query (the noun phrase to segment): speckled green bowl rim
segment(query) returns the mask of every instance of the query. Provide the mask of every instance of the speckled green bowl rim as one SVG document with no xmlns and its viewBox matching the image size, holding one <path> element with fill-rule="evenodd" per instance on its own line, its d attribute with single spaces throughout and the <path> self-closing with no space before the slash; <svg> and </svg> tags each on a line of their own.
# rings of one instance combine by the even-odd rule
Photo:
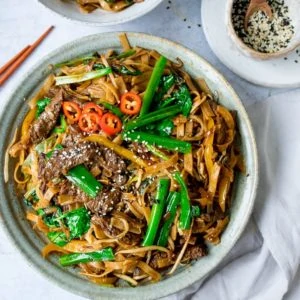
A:
<svg viewBox="0 0 300 300">
<path fill-rule="evenodd" d="M 248 176 L 239 176 L 235 186 L 233 204 L 231 211 L 231 220 L 222 237 L 222 241 L 218 246 L 210 247 L 208 256 L 187 267 L 181 268 L 175 275 L 168 277 L 157 283 L 135 288 L 110 288 L 99 286 L 89 282 L 84 278 L 77 274 L 75 269 L 64 269 L 57 264 L 57 256 L 52 257 L 48 260 L 44 260 L 40 254 L 44 243 L 40 236 L 33 231 L 29 223 L 25 220 L 23 203 L 16 193 L 12 177 L 14 161 L 10 161 L 9 166 L 10 180 L 5 184 L 2 171 L 0 177 L 1 200 L 0 202 L 1 220 L 9 236 L 15 245 L 31 264 L 45 276 L 64 288 L 74 293 L 93 299 L 155 299 L 175 293 L 204 278 L 219 264 L 232 248 L 242 233 L 251 214 L 255 198 L 258 180 L 258 164 L 256 144 L 252 128 L 246 112 L 239 98 L 226 80 L 208 63 L 190 50 L 168 40 L 141 33 L 127 33 L 130 44 L 155 49 L 174 61 L 179 56 L 184 63 L 186 70 L 195 78 L 204 77 L 211 89 L 218 92 L 220 103 L 237 111 L 239 130 L 242 137 L 242 150 L 244 154 Z M 84 37 L 59 48 L 45 57 L 26 75 L 9 98 L 0 121 L 1 134 L 0 141 L 0 149 L 1 153 L 0 168 L 4 170 L 4 154 L 12 138 L 14 130 L 19 127 L 27 110 L 25 103 L 38 88 L 50 71 L 48 65 L 53 64 L 96 51 L 102 51 L 113 48 L 120 48 L 118 37 L 118 33 L 104 33 Z"/>
</svg>

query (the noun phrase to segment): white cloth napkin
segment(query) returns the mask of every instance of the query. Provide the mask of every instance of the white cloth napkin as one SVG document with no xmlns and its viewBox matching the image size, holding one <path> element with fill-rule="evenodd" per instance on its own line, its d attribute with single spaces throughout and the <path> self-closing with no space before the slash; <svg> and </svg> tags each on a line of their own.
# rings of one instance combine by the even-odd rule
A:
<svg viewBox="0 0 300 300">
<path fill-rule="evenodd" d="M 300 300 L 300 294 L 300 175 L 300 89 L 290 92 L 274 96 L 261 103 L 251 105 L 247 109 L 255 131 L 260 159 L 260 181 L 253 215 L 243 235 L 219 268 L 208 278 L 184 290 L 180 293 L 172 296 L 167 299 L 184 299 L 235 300 L 239 299 L 264 300 L 275 300 L 279 299 Z"/>
</svg>

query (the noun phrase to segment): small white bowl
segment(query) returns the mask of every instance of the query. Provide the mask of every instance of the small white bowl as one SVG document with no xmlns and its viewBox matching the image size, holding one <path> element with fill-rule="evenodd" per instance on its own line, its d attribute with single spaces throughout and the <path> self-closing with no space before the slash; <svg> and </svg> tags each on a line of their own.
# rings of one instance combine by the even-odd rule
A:
<svg viewBox="0 0 300 300">
<path fill-rule="evenodd" d="M 225 20 L 227 28 L 228 33 L 230 37 L 235 43 L 242 53 L 248 56 L 255 58 L 264 60 L 269 59 L 285 56 L 299 46 L 300 46 L 300 0 L 285 0 L 285 5 L 289 6 L 289 15 L 291 20 L 294 27 L 294 34 L 287 47 L 280 51 L 273 53 L 263 53 L 255 50 L 244 43 L 239 37 L 234 29 L 232 21 L 232 11 L 233 3 L 237 0 L 228 0 L 226 8 L 226 15 Z"/>
<path fill-rule="evenodd" d="M 119 12 L 108 12 L 99 8 L 91 13 L 87 14 L 80 12 L 79 8 L 74 1 L 48 0 L 39 0 L 37 1 L 45 7 L 65 18 L 85 25 L 100 26 L 108 26 L 115 25 L 127 22 L 142 16 L 149 12 L 162 2 L 164 0 L 144 0 L 143 2 L 134 4 L 127 8 Z"/>
</svg>

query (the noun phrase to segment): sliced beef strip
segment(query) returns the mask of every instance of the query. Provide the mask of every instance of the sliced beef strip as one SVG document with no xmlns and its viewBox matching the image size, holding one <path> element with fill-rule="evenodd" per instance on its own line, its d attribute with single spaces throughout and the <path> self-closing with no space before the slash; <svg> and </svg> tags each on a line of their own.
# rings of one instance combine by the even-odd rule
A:
<svg viewBox="0 0 300 300">
<path fill-rule="evenodd" d="M 159 264 L 158 266 L 158 261 L 161 259 L 167 258 L 168 257 L 167 253 L 163 252 L 156 252 L 151 259 L 149 264 L 150 266 L 151 267 L 155 269 L 160 269 Z M 170 263 L 171 265 L 171 260 Z"/>
<path fill-rule="evenodd" d="M 61 144 L 65 147 L 72 147 L 81 141 L 81 140 L 84 136 L 78 125 L 74 124 L 73 125 L 69 125 L 68 130 L 68 131 Z"/>
<path fill-rule="evenodd" d="M 96 198 L 90 201 L 86 204 L 86 206 L 92 213 L 97 215 L 104 216 L 110 213 L 116 206 L 121 200 L 122 193 L 120 189 L 118 188 L 114 188 L 114 187 L 110 189 L 104 188 L 100 191 Z"/>
<path fill-rule="evenodd" d="M 51 158 L 46 161 L 44 168 L 40 169 L 39 178 L 48 181 L 58 177 L 62 174 L 64 175 L 67 174 L 68 170 L 76 166 L 87 162 L 95 155 L 96 149 L 95 144 L 86 142 L 81 142 L 75 145 L 77 146 L 67 148 L 60 150 L 55 151 L 51 157 Z"/>
<path fill-rule="evenodd" d="M 195 260 L 199 258 L 207 255 L 207 248 L 205 244 L 203 243 L 204 244 L 196 245 L 188 245 L 188 246 L 182 259 L 182 261 L 187 262 L 192 261 L 190 260 Z"/>
<path fill-rule="evenodd" d="M 36 144 L 40 142 L 45 138 L 46 138 L 50 131 L 54 128 L 60 113 L 60 111 L 63 99 L 63 93 L 61 89 L 60 89 L 55 96 L 47 106 L 46 105 L 45 111 L 41 114 L 37 120 L 35 120 L 30 129 L 30 141 L 34 144 Z"/>
<path fill-rule="evenodd" d="M 122 231 L 110 225 L 110 219 L 107 217 L 103 217 L 93 216 L 91 220 L 93 224 L 99 225 L 106 235 L 110 236 L 115 237 L 119 235 Z M 140 243 L 140 235 L 135 234 L 130 232 L 127 232 L 125 236 L 119 239 L 122 242 L 129 245 L 136 245 Z"/>
<path fill-rule="evenodd" d="M 87 202 L 91 200 L 92 199 L 77 187 L 67 180 L 64 180 L 61 184 L 59 194 L 62 195 L 67 195 L 75 197 L 77 202 Z"/>
<path fill-rule="evenodd" d="M 104 158 L 106 166 L 109 169 L 120 174 L 125 172 L 127 167 L 126 168 L 126 164 L 124 160 L 112 150 L 107 148 L 105 148 L 103 152 L 104 152 Z"/>
</svg>

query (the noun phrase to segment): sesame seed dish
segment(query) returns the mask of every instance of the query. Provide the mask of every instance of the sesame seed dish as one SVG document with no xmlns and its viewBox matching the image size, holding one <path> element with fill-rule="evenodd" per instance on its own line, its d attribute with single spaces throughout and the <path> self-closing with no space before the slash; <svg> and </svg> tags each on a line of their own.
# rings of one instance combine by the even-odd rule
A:
<svg viewBox="0 0 300 300">
<path fill-rule="evenodd" d="M 209 244 L 215 245 L 220 243 L 222 233 L 230 221 L 231 195 L 237 172 L 245 173 L 244 159 L 239 149 L 240 144 L 236 121 L 236 113 L 219 104 L 203 79 L 191 78 L 180 59 L 172 62 L 154 50 L 131 46 L 123 33 L 120 37 L 123 52 L 110 50 L 105 53 L 94 53 L 51 66 L 52 72 L 45 81 L 42 87 L 29 102 L 29 110 L 23 121 L 18 138 L 13 140 L 9 149 L 9 155 L 14 158 L 15 164 L 14 180 L 27 205 L 26 217 L 32 224 L 33 228 L 45 236 L 47 243 L 41 252 L 44 258 L 55 253 L 59 255 L 59 263 L 62 267 L 75 266 L 81 274 L 96 284 L 116 286 L 126 283 L 130 286 L 142 285 L 148 282 L 157 282 L 164 276 L 171 276 L 180 265 L 185 265 L 208 254 Z"/>
<path fill-rule="evenodd" d="M 272 20 L 261 11 L 258 11 L 251 16 L 248 23 L 248 30 L 245 32 L 244 25 L 245 16 L 250 0 L 239 0 L 233 2 L 232 11 L 232 22 L 234 29 L 241 40 L 247 45 L 257 51 L 264 53 L 276 53 L 288 47 L 290 42 L 294 35 L 294 27 L 291 19 L 289 15 L 289 9 L 283 0 L 270 0 L 268 1 L 273 13 Z"/>
</svg>

